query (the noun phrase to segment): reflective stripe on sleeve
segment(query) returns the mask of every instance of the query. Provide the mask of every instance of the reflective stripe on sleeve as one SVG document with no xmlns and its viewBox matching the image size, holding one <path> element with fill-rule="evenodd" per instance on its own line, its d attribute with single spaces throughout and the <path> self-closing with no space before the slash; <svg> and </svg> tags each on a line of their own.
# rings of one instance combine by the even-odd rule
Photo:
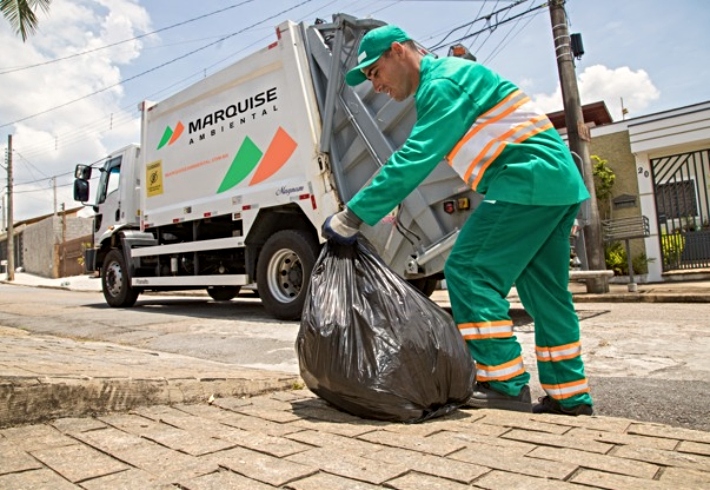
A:
<svg viewBox="0 0 710 490">
<path fill-rule="evenodd" d="M 503 381 L 525 373 L 525 370 L 522 355 L 509 362 L 494 366 L 488 366 L 480 364 L 476 364 L 476 379 L 479 381 Z"/>
<path fill-rule="evenodd" d="M 505 338 L 512 337 L 513 333 L 513 322 L 510 320 L 499 320 L 501 321 L 468 323 L 458 325 L 458 329 L 465 340 L 476 340 L 492 338 Z"/>
<path fill-rule="evenodd" d="M 580 341 L 555 347 L 536 347 L 536 352 L 537 360 L 541 362 L 556 362 L 575 358 L 581 355 L 581 344 Z"/>
<path fill-rule="evenodd" d="M 493 108 L 478 118 L 466 134 L 446 157 L 450 165 L 475 191 L 486 170 L 497 158 L 509 143 L 520 143 L 537 134 L 554 127 L 546 115 L 535 111 L 529 97 L 519 90 L 511 94 Z"/>
<path fill-rule="evenodd" d="M 582 380 L 560 384 L 541 384 L 542 387 L 548 395 L 557 400 L 565 399 L 581 393 L 589 392 L 590 390 L 586 378 L 582 379 Z"/>
</svg>

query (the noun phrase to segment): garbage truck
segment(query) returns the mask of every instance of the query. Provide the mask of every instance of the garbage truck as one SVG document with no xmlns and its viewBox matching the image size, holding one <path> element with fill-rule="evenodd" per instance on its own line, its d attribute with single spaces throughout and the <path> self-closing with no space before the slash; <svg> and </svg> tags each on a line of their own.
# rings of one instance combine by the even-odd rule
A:
<svg viewBox="0 0 710 490">
<path fill-rule="evenodd" d="M 276 27 L 273 43 L 157 103 L 142 102 L 140 143 L 117 150 L 99 164 L 75 166 L 74 199 L 94 207 L 94 243 L 85 256 L 86 271 L 100 271 L 104 298 L 111 307 L 131 307 L 142 292 L 204 289 L 216 301 L 232 300 L 246 285 L 257 292 L 267 313 L 281 320 L 299 319 L 313 267 L 323 243 L 319 230 L 327 217 L 338 211 L 368 181 L 407 138 L 417 116 L 412 98 L 400 103 L 374 91 L 369 83 L 351 88 L 344 83 L 344 73 L 357 63 L 357 47 L 364 33 L 385 23 L 336 13 L 331 22 L 295 23 L 287 20 Z M 441 165 L 395 210 L 373 227 L 363 226 L 362 233 L 390 267 L 426 294 L 431 294 L 443 275 L 444 263 L 462 225 L 481 199 L 445 164 Z M 91 171 L 100 173 L 93 204 L 89 203 Z"/>
</svg>

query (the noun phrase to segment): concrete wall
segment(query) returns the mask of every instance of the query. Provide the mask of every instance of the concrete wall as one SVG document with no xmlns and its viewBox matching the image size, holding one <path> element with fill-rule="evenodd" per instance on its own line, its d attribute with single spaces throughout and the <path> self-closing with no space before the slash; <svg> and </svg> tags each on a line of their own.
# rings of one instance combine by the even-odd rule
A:
<svg viewBox="0 0 710 490">
<path fill-rule="evenodd" d="M 54 244 L 61 239 L 61 235 L 56 232 L 55 220 L 52 216 L 41 221 L 28 226 L 25 230 L 23 236 L 23 265 L 26 272 L 44 277 L 54 278 L 56 276 L 54 256 Z"/>
<path fill-rule="evenodd" d="M 41 221 L 28 225 L 23 234 L 23 266 L 26 272 L 44 277 L 55 278 L 59 277 L 58 268 L 58 262 L 59 258 L 55 256 L 55 244 L 62 242 L 62 218 L 59 214 L 56 218 L 51 216 Z M 65 239 L 70 240 L 84 236 L 91 235 L 93 219 L 89 218 L 79 218 L 74 214 L 66 215 L 66 226 Z"/>
<path fill-rule="evenodd" d="M 621 125 L 620 131 L 594 136 L 590 146 L 590 153 L 608 161 L 608 165 L 613 171 L 616 176 L 610 201 L 617 197 L 625 195 L 635 196 L 636 200 L 635 206 L 631 207 L 615 208 L 611 202 L 606 203 L 607 215 L 602 215 L 600 219 L 621 219 L 641 216 L 641 211 L 637 175 L 636 160 L 631 151 L 629 131 Z M 647 251 L 643 239 L 635 239 L 630 241 L 632 258 Z"/>
</svg>

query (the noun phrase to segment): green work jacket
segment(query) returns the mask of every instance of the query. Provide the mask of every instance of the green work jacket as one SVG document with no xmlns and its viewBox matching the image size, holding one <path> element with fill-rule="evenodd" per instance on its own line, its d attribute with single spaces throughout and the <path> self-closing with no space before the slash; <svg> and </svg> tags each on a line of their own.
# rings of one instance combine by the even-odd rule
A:
<svg viewBox="0 0 710 490">
<path fill-rule="evenodd" d="M 488 199 L 526 205 L 564 205 L 578 203 L 589 197 L 582 178 L 567 147 L 546 116 L 533 108 L 529 98 L 513 84 L 486 67 L 474 62 L 452 57 L 437 59 L 428 55 L 421 60 L 419 85 L 414 95 L 417 114 L 417 120 L 408 138 L 399 150 L 394 152 L 368 185 L 361 189 L 346 205 L 367 224 L 374 225 L 406 198 L 439 164 L 450 164 L 468 185 Z"/>
</svg>

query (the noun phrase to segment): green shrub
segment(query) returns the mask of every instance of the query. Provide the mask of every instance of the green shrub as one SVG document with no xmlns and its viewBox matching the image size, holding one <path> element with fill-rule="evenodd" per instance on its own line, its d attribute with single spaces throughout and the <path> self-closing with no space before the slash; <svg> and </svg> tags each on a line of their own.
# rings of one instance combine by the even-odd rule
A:
<svg viewBox="0 0 710 490">
<path fill-rule="evenodd" d="M 685 237 L 678 231 L 671 234 L 662 233 L 661 241 L 663 253 L 663 263 L 665 269 L 670 266 L 674 266 L 680 263 L 680 258 L 685 246 Z"/>
<path fill-rule="evenodd" d="M 627 256 L 625 245 L 623 242 L 616 241 L 605 244 L 605 256 L 606 266 L 608 270 L 613 270 L 615 275 L 629 275 Z M 635 274 L 648 274 L 648 264 L 655 259 L 648 259 L 644 251 L 632 257 L 632 266 Z"/>
</svg>

